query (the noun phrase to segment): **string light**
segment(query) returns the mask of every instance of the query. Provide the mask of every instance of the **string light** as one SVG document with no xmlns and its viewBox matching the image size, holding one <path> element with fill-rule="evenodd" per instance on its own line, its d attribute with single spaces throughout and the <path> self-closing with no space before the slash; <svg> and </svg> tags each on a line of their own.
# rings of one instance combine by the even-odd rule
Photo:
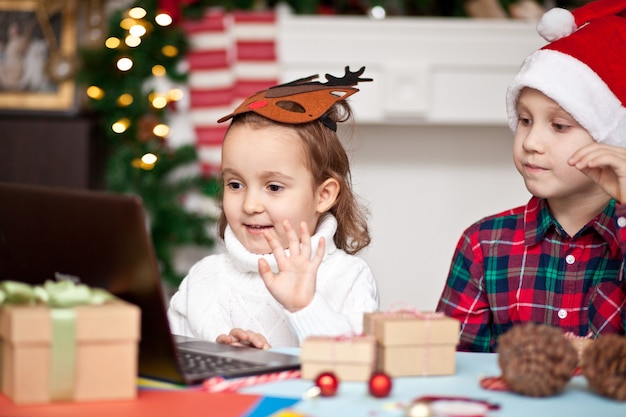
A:
<svg viewBox="0 0 626 417">
<path fill-rule="evenodd" d="M 117 68 L 121 71 L 126 71 L 130 70 L 133 66 L 133 62 L 130 58 L 126 57 L 121 57 L 117 62 Z"/>
<path fill-rule="evenodd" d="M 168 102 L 167 97 L 166 97 L 162 94 L 156 93 L 152 92 L 154 93 L 149 94 L 148 99 L 151 103 L 153 107 L 157 109 L 161 109 L 165 107 L 166 106 Z"/>
<path fill-rule="evenodd" d="M 147 30 L 143 25 L 139 24 L 135 24 L 129 29 L 129 33 L 133 36 L 137 37 L 141 37 L 145 35 L 147 31 Z"/>
<path fill-rule="evenodd" d="M 130 120 L 127 118 L 123 118 L 112 124 L 112 130 L 116 133 L 120 134 L 125 132 L 128 128 L 130 125 Z"/>
<path fill-rule="evenodd" d="M 178 55 L 178 50 L 179 49 L 174 46 L 170 45 L 165 45 L 161 50 L 162 54 L 167 57 L 172 58 Z"/>
<path fill-rule="evenodd" d="M 128 15 L 132 18 L 136 19 L 140 19 L 144 18 L 147 14 L 146 10 L 141 7 L 134 7 L 128 11 Z"/>
<path fill-rule="evenodd" d="M 137 158 L 132 161 L 132 166 L 136 168 L 142 169 L 147 171 L 153 169 L 156 164 L 158 157 L 151 153 L 145 153 L 141 158 Z"/>
<path fill-rule="evenodd" d="M 169 26 L 173 21 L 171 16 L 166 13 L 161 12 L 163 13 L 156 14 L 158 15 L 155 18 L 155 22 L 159 25 L 165 27 L 165 26 Z"/>
<path fill-rule="evenodd" d="M 375 19 L 380 20 L 384 19 L 386 16 L 386 10 L 381 6 L 373 6 L 369 13 L 371 17 Z"/>
<path fill-rule="evenodd" d="M 120 39 L 119 39 L 115 37 L 110 37 L 105 40 L 105 46 L 110 49 L 114 49 L 118 48 L 121 43 Z"/>
<path fill-rule="evenodd" d="M 130 47 L 136 47 L 141 44 L 141 38 L 136 36 L 130 35 L 125 38 L 125 44 Z"/>
<path fill-rule="evenodd" d="M 99 87 L 95 86 L 92 85 L 87 88 L 86 91 L 87 96 L 95 100 L 100 100 L 104 97 L 105 93 L 103 89 Z"/>
<path fill-rule="evenodd" d="M 134 19 L 130 18 L 126 18 L 120 21 L 120 27 L 126 30 L 130 30 L 130 28 L 137 24 L 137 21 Z"/>
<path fill-rule="evenodd" d="M 175 88 L 170 90 L 168 96 L 170 101 L 178 101 L 182 99 L 184 95 L 184 94 L 182 90 L 178 88 Z"/>
<path fill-rule="evenodd" d="M 164 124 L 158 124 L 153 128 L 153 132 L 156 136 L 164 138 L 169 135 L 170 129 L 168 125 Z"/>
<path fill-rule="evenodd" d="M 126 107 L 132 104 L 134 100 L 133 96 L 132 95 L 128 93 L 124 93 L 119 96 L 117 100 L 117 104 L 122 107 Z"/>
<path fill-rule="evenodd" d="M 154 65 L 152 68 L 152 74 L 155 76 L 163 76 L 166 74 L 166 70 L 164 66 L 162 65 Z"/>
<path fill-rule="evenodd" d="M 156 155 L 152 153 L 146 153 L 141 159 L 142 162 L 147 165 L 153 165 L 157 162 L 157 158 L 158 159 Z"/>
</svg>

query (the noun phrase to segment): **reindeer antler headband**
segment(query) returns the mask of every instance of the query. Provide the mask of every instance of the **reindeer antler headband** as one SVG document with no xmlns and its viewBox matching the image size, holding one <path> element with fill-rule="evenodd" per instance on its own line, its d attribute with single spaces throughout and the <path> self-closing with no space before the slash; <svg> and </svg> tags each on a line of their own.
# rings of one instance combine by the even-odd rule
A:
<svg viewBox="0 0 626 417">
<path fill-rule="evenodd" d="M 275 86 L 255 94 L 244 101 L 231 113 L 219 119 L 218 123 L 224 122 L 241 113 L 254 112 L 271 120 L 289 124 L 299 124 L 321 119 L 324 124 L 336 132 L 336 123 L 325 116 L 327 111 L 338 101 L 343 100 L 360 90 L 352 87 L 360 82 L 372 81 L 372 78 L 360 78 L 366 67 L 352 73 L 347 65 L 344 76 L 340 78 L 329 74 L 325 75 L 327 82 L 311 81 L 319 77 L 314 75 L 287 83 Z"/>
</svg>

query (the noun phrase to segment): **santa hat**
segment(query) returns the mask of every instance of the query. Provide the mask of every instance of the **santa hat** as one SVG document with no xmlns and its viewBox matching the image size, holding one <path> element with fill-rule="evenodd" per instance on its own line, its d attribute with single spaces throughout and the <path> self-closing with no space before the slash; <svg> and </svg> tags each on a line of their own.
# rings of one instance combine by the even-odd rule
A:
<svg viewBox="0 0 626 417">
<path fill-rule="evenodd" d="M 519 72 L 509 86 L 506 97 L 509 126 L 515 132 L 518 121 L 516 106 L 520 91 L 525 87 L 537 89 L 555 101 L 584 127 L 596 141 L 626 148 L 626 0 L 596 0 L 572 11 L 556 8 L 545 13 L 537 26 L 538 33 L 551 42 L 525 59 Z"/>
</svg>

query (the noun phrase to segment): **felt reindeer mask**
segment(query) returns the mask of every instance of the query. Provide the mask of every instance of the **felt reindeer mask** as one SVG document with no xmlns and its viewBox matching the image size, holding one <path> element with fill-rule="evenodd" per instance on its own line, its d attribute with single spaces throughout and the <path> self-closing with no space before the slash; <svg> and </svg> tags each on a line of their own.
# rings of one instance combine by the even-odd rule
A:
<svg viewBox="0 0 626 417">
<path fill-rule="evenodd" d="M 345 73 L 343 77 L 336 77 L 329 74 L 325 74 L 326 82 L 312 81 L 319 76 L 314 75 L 287 83 L 275 86 L 257 93 L 245 100 L 231 113 L 219 119 L 218 123 L 224 122 L 239 114 L 250 112 L 254 112 L 273 121 L 289 124 L 300 124 L 310 122 L 319 119 L 329 128 L 336 132 L 336 123 L 325 115 L 335 103 L 346 98 L 359 91 L 355 86 L 360 82 L 373 81 L 369 78 L 360 78 L 364 71 L 365 67 L 355 72 L 351 72 L 349 67 L 345 67 Z"/>
</svg>

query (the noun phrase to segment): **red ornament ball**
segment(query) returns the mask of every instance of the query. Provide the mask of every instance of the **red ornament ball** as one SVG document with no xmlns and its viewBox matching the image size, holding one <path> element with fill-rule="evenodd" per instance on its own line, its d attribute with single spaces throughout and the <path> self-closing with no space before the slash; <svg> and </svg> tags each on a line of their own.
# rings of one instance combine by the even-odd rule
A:
<svg viewBox="0 0 626 417">
<path fill-rule="evenodd" d="M 320 389 L 320 395 L 324 397 L 330 397 L 335 395 L 337 391 L 339 383 L 338 379 L 333 372 L 323 372 L 317 376 L 315 382 L 316 386 Z"/>
<path fill-rule="evenodd" d="M 387 397 L 390 393 L 392 388 L 392 379 L 388 375 L 383 372 L 374 372 L 369 381 L 369 391 L 372 396 L 379 398 Z"/>
</svg>

